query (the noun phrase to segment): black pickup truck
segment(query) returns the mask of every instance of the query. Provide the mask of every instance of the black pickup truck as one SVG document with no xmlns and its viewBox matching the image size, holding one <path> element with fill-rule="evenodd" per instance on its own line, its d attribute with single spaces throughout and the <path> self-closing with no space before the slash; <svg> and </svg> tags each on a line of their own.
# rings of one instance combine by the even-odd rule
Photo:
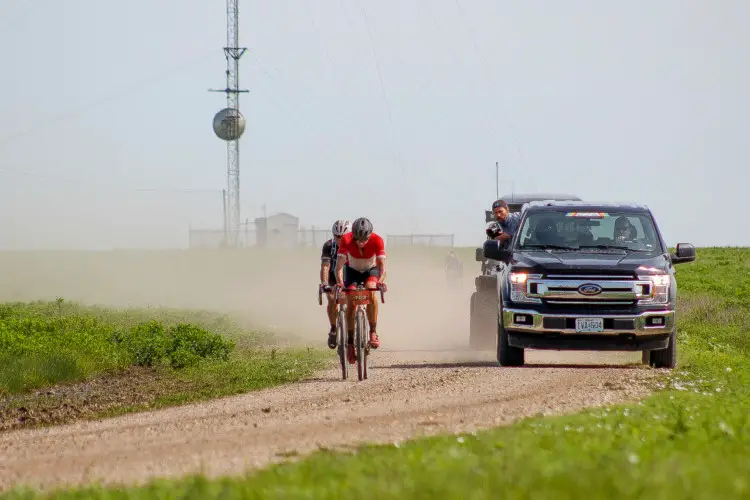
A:
<svg viewBox="0 0 750 500">
<path fill-rule="evenodd" d="M 594 203 L 575 201 L 529 202 L 524 212 L 517 231 L 507 248 L 502 248 L 497 241 L 487 240 L 483 247 L 484 257 L 505 262 L 496 279 L 498 311 L 497 332 L 497 360 L 503 367 L 524 365 L 524 349 L 642 351 L 644 362 L 656 367 L 674 368 L 677 360 L 676 344 L 675 309 L 677 289 L 674 264 L 695 261 L 695 249 L 691 244 L 679 243 L 674 254 L 669 252 L 650 209 L 642 205 Z"/>
</svg>

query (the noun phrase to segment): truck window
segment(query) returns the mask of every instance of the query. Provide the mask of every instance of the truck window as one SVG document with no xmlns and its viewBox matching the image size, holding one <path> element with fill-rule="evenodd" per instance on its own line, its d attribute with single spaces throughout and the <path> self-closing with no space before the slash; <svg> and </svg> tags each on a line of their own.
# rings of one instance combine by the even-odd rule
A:
<svg viewBox="0 0 750 500">
<path fill-rule="evenodd" d="M 661 251 L 659 241 L 652 221 L 648 213 L 601 213 L 546 211 L 527 216 L 520 231 L 518 243 L 522 249 L 538 246 L 552 246 L 574 249 L 582 247 L 608 246 L 638 251 Z"/>
</svg>

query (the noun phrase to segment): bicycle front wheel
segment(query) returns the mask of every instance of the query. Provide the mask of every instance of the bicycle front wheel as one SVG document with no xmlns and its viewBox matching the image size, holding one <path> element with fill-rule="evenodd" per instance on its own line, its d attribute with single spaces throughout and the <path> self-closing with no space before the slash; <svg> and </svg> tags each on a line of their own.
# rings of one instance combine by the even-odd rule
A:
<svg viewBox="0 0 750 500">
<path fill-rule="evenodd" d="M 366 343 L 367 341 L 366 322 L 365 314 L 362 308 L 358 308 L 356 314 L 355 320 L 356 326 L 355 339 L 357 362 L 358 379 L 361 381 L 367 378 L 367 356 Z"/>
<path fill-rule="evenodd" d="M 337 324 L 338 348 L 338 353 L 340 361 L 341 371 L 343 380 L 348 379 L 348 363 L 346 354 L 347 350 L 346 322 L 344 308 L 340 307 Z"/>
</svg>

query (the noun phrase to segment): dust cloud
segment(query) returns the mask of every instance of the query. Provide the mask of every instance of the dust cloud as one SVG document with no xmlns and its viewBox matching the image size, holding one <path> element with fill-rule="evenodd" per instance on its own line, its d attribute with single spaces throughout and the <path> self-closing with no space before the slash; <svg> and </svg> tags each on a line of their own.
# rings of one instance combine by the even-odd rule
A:
<svg viewBox="0 0 750 500">
<path fill-rule="evenodd" d="M 85 304 L 119 308 L 134 307 L 162 307 L 210 311 L 229 314 L 247 328 L 274 333 L 276 341 L 283 345 L 303 345 L 327 348 L 328 321 L 323 297 L 323 306 L 318 304 L 319 250 L 315 248 L 274 250 L 253 248 L 225 250 L 145 250 L 92 252 L 74 251 L 0 252 L 0 302 L 64 299 Z M 389 249 L 387 291 L 379 310 L 378 331 L 381 341 L 378 353 L 391 352 L 393 356 L 407 360 L 451 362 L 495 362 L 495 352 L 469 350 L 469 302 L 479 264 L 467 258 L 468 252 L 462 252 L 464 275 L 461 287 L 454 289 L 448 286 L 443 268 L 444 250 L 439 248 L 403 249 Z M 568 351 L 528 351 L 527 362 L 534 364 L 614 364 L 640 361 L 640 353 Z"/>
<path fill-rule="evenodd" d="M 3 279 L 0 289 L 0 301 L 53 300 L 60 296 L 70 301 L 114 307 L 166 307 L 207 310 L 232 314 L 248 327 L 274 332 L 287 343 L 325 346 L 328 323 L 323 296 L 323 306 L 318 304 L 319 252 L 317 248 L 275 250 L 268 249 L 206 250 L 149 250 L 86 252 L 0 252 L 0 269 Z M 380 308 L 378 327 L 382 350 L 460 351 L 468 349 L 469 300 L 478 264 L 464 261 L 464 279 L 460 289 L 450 289 L 443 268 L 443 249 L 409 250 L 389 249 L 388 270 L 388 291 Z"/>
</svg>

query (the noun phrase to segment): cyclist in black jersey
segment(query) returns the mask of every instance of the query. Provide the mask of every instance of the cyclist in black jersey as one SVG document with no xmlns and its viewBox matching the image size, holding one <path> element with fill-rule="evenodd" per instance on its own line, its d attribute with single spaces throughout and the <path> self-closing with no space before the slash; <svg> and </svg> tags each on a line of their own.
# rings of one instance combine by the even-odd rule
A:
<svg viewBox="0 0 750 500">
<path fill-rule="evenodd" d="M 327 300 L 327 313 L 330 325 L 328 336 L 328 347 L 334 350 L 337 346 L 336 327 L 336 321 L 338 312 L 336 303 L 334 299 L 333 287 L 336 283 L 334 272 L 338 255 L 338 246 L 343 235 L 349 232 L 349 220 L 337 220 L 332 227 L 332 231 L 333 237 L 323 244 L 321 256 L 320 279 L 320 286 L 325 289 Z"/>
</svg>

